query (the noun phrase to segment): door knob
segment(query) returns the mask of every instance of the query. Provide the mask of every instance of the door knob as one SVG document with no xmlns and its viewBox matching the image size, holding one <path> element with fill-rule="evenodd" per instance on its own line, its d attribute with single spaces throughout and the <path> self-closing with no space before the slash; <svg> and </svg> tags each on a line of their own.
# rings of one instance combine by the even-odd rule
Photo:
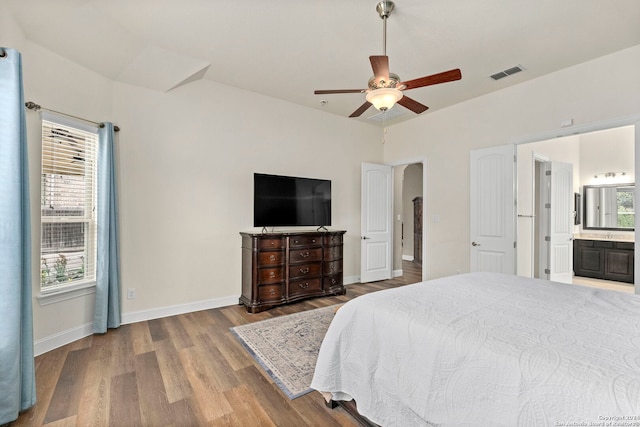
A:
<svg viewBox="0 0 640 427">
<path fill-rule="evenodd" d="M 472 246 L 480 246 L 480 244 L 475 242 L 476 241 L 472 242 Z"/>
<path fill-rule="evenodd" d="M 370 239 L 370 238 L 366 236 L 362 236 L 362 238 L 363 240 Z"/>
</svg>

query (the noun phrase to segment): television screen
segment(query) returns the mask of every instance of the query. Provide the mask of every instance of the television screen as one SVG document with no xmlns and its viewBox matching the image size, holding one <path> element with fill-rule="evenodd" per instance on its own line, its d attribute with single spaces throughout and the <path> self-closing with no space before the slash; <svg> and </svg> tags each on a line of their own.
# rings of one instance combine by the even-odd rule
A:
<svg viewBox="0 0 640 427">
<path fill-rule="evenodd" d="M 254 173 L 254 227 L 281 226 L 331 226 L 331 181 L 327 180 L 295 177 L 262 174 Z"/>
</svg>

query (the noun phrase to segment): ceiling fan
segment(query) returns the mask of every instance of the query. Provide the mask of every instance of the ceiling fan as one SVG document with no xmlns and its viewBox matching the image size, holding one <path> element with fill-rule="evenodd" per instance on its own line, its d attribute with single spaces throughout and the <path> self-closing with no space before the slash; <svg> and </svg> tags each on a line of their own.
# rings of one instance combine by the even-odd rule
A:
<svg viewBox="0 0 640 427">
<path fill-rule="evenodd" d="M 376 10 L 383 21 L 383 55 L 369 56 L 374 75 L 368 80 L 368 89 L 315 90 L 314 94 L 366 93 L 366 101 L 348 117 L 358 117 L 366 111 L 371 105 L 384 112 L 397 103 L 417 114 L 427 111 L 428 107 L 405 95 L 403 91 L 462 79 L 460 69 L 455 69 L 403 82 L 398 75 L 389 72 L 389 61 L 386 55 L 386 21 L 394 8 L 394 2 L 386 0 L 377 3 Z"/>
</svg>

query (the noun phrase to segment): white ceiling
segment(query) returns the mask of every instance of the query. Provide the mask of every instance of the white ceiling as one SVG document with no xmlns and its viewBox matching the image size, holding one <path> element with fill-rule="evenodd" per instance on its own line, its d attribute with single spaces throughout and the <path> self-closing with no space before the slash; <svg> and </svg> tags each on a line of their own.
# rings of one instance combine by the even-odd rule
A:
<svg viewBox="0 0 640 427">
<path fill-rule="evenodd" d="M 111 79 L 163 91 L 203 78 L 347 117 L 364 102 L 364 94 L 313 95 L 314 89 L 365 89 L 372 74 L 368 56 L 382 54 L 383 22 L 375 10 L 377 0 L 285 0 L 281 1 L 247 0 L 227 1 L 197 0 L 0 0 L 0 6 L 13 15 L 28 39 Z M 462 70 L 463 80 L 412 90 L 406 95 L 430 107 L 424 114 L 640 43 L 640 0 L 397 0 L 388 24 L 387 53 L 390 59 L 390 71 L 407 80 L 457 68 Z M 499 81 L 490 80 L 489 75 L 519 64 L 526 70 Z M 397 105 L 399 115 L 386 123 L 395 123 L 418 116 Z M 378 112 L 372 107 L 357 120 L 376 125 L 381 122 L 367 119 Z"/>
</svg>

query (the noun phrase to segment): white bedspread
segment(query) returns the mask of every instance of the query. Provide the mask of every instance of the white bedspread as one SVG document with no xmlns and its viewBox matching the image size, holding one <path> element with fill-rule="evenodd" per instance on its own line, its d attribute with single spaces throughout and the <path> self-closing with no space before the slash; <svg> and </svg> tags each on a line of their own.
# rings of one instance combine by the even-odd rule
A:
<svg viewBox="0 0 640 427">
<path fill-rule="evenodd" d="M 640 426 L 640 296 L 520 277 L 488 273 L 473 273 L 444 278 L 364 295 L 345 304 L 337 313 L 322 344 L 311 386 L 315 389 L 332 393 L 335 400 L 355 399 L 361 414 L 383 426 L 410 426 L 427 425 L 450 426 Z"/>
</svg>

